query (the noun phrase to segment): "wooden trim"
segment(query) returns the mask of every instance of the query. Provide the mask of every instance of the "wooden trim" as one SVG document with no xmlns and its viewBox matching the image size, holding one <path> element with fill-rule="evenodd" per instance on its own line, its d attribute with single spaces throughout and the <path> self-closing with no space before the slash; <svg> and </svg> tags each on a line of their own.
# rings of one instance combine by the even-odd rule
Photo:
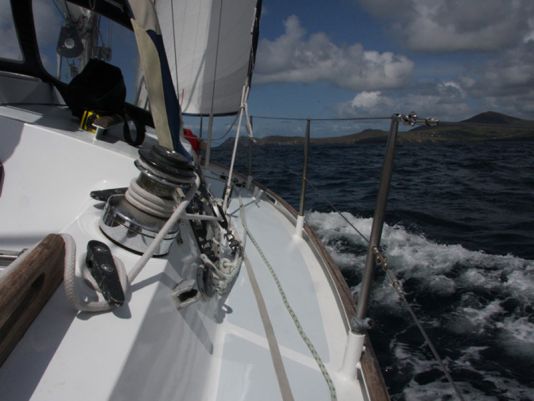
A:
<svg viewBox="0 0 534 401">
<path fill-rule="evenodd" d="M 0 278 L 0 365 L 4 362 L 23 336 L 28 328 L 60 284 L 63 278 L 65 251 L 64 239 L 58 234 L 50 234 L 37 245 L 34 249 L 24 256 L 22 260 L 13 262 L 17 265 L 7 267 L 5 272 Z"/>
</svg>

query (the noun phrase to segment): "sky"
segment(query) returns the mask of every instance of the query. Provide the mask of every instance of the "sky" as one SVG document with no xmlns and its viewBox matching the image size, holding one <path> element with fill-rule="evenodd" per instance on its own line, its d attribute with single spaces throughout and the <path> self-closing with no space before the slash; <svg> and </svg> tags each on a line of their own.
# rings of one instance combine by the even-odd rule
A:
<svg viewBox="0 0 534 401">
<path fill-rule="evenodd" d="M 252 114 L 281 116 L 316 117 L 388 116 L 396 112 L 407 113 L 413 110 L 421 117 L 435 117 L 441 120 L 458 121 L 488 110 L 496 111 L 523 118 L 534 119 L 534 0 L 371 0 L 264 0 L 260 31 L 260 40 L 249 104 Z"/>
<path fill-rule="evenodd" d="M 459 121 L 484 111 L 492 110 L 523 118 L 534 119 L 534 0 L 263 0 L 259 45 L 249 102 L 251 115 L 308 118 L 338 118 L 383 116 L 414 111 L 421 117 L 434 117 L 443 121 Z M 43 53 L 43 62 L 50 71 L 55 71 L 55 46 L 60 26 L 52 0 L 37 0 L 34 4 L 40 49 L 50 48 L 50 55 Z M 12 58 L 20 57 L 7 0 L 0 0 L 0 33 L 5 40 L 0 43 L 0 56 Z M 304 123 L 287 121 L 270 122 L 255 119 L 257 135 L 300 135 L 304 130 Z M 340 122 L 324 124 L 314 123 L 316 135 L 335 135 L 351 133 L 367 126 Z M 114 57 L 123 71 L 127 71 L 135 49 L 114 45 Z M 229 117 L 216 125 L 216 131 L 220 138 L 234 119 Z M 114 44 L 131 42 L 120 36 L 133 34 L 117 30 L 113 40 Z M 199 119 L 186 119 L 186 123 L 199 131 Z M 136 82 L 135 74 L 126 75 L 126 81 Z"/>
</svg>

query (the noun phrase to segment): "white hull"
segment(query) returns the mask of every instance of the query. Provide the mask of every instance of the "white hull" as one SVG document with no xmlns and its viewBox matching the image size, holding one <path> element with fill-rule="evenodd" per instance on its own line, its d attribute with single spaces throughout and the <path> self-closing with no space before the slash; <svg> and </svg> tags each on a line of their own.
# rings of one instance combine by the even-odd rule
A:
<svg viewBox="0 0 534 401">
<path fill-rule="evenodd" d="M 151 259 L 134 282 L 130 301 L 112 312 L 97 314 L 75 313 L 61 285 L 0 368 L 1 399 L 6 401 L 39 400 L 288 400 L 281 392 L 279 367 L 273 365 L 273 351 L 265 334 L 266 317 L 261 318 L 249 274 L 244 265 L 228 298 L 206 297 L 178 311 L 170 292 L 184 279 L 195 279 L 199 256 L 193 233 L 187 220 L 180 223 L 182 243 L 174 243 L 168 256 Z M 138 172 L 133 163 L 138 151 L 120 141 L 112 143 L 98 140 L 91 134 L 79 131 L 67 108 L 33 106 L 30 111 L 1 106 L 0 158 L 5 175 L 0 198 L 0 249 L 18 250 L 33 246 L 50 233 L 65 233 L 75 238 L 77 263 L 83 263 L 87 241 L 96 239 L 107 244 L 129 270 L 140 257 L 112 242 L 98 228 L 103 204 L 89 197 L 90 190 L 125 187 Z M 297 237 L 293 213 L 269 194 L 253 197 L 262 191 L 254 187 L 250 190 L 235 188 L 228 210 L 231 222 L 242 241 L 246 237 L 240 215 L 240 195 L 247 224 L 279 278 L 290 304 L 332 378 L 338 400 L 368 400 L 358 361 L 346 354 L 349 326 L 338 282 L 321 258 L 314 243 Z M 277 343 L 291 392 L 295 400 L 331 400 L 327 383 L 285 307 L 280 293 L 257 248 L 247 238 L 245 253 L 258 284 Z M 219 167 L 204 171 L 209 189 L 217 198 L 222 195 L 224 184 Z"/>
</svg>

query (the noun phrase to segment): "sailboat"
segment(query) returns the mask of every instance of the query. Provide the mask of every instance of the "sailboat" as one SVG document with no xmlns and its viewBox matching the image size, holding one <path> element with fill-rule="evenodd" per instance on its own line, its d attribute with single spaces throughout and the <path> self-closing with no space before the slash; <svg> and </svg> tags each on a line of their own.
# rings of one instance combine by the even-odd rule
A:
<svg viewBox="0 0 534 401">
<path fill-rule="evenodd" d="M 385 400 L 389 399 L 365 326 L 365 298 L 356 306 L 341 274 L 303 217 L 276 194 L 233 169 L 242 124 L 252 134 L 246 105 L 254 63 L 261 7 L 259 0 L 224 1 L 220 0 L 175 1 L 111 0 L 49 1 L 65 17 L 56 48 L 57 68 L 48 68 L 38 30 L 42 3 L 30 0 L 13 0 L 3 6 L 12 18 L 21 58 L 0 60 L 1 123 L 0 161 L 0 398 L 5 401 L 40 400 Z M 134 33 L 141 68 L 132 80 L 143 87 L 124 86 L 136 96 L 123 106 L 124 112 L 107 115 L 114 102 L 90 98 L 72 82 L 85 82 L 88 93 L 118 68 L 101 66 L 117 59 L 110 51 L 93 51 L 100 39 L 94 28 L 96 21 L 102 26 L 108 22 Z M 197 155 L 183 135 L 182 113 L 209 117 L 211 138 L 214 117 L 238 113 L 239 121 L 230 170 L 210 163 L 209 142 L 205 155 Z M 79 67 L 70 85 L 62 81 L 60 59 Z M 381 223 L 378 217 L 369 252 L 372 270 Z M 383 214 L 388 180 L 381 192 Z M 73 117 L 73 104 L 78 105 L 79 116 Z M 397 129 L 392 125 L 392 147 Z M 116 102 L 122 92 L 110 94 Z"/>
</svg>

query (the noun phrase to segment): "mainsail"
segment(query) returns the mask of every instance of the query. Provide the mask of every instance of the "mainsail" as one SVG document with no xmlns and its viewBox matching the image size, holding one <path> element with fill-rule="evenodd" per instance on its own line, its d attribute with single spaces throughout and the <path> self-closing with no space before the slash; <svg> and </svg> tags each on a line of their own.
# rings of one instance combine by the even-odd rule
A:
<svg viewBox="0 0 534 401">
<path fill-rule="evenodd" d="M 155 4 L 173 82 L 183 113 L 191 115 L 224 115 L 237 113 L 240 109 L 243 86 L 250 81 L 256 51 L 259 15 L 261 8 L 261 0 L 157 0 Z M 143 108 L 146 104 L 146 92 L 141 88 L 137 103 Z"/>
</svg>

